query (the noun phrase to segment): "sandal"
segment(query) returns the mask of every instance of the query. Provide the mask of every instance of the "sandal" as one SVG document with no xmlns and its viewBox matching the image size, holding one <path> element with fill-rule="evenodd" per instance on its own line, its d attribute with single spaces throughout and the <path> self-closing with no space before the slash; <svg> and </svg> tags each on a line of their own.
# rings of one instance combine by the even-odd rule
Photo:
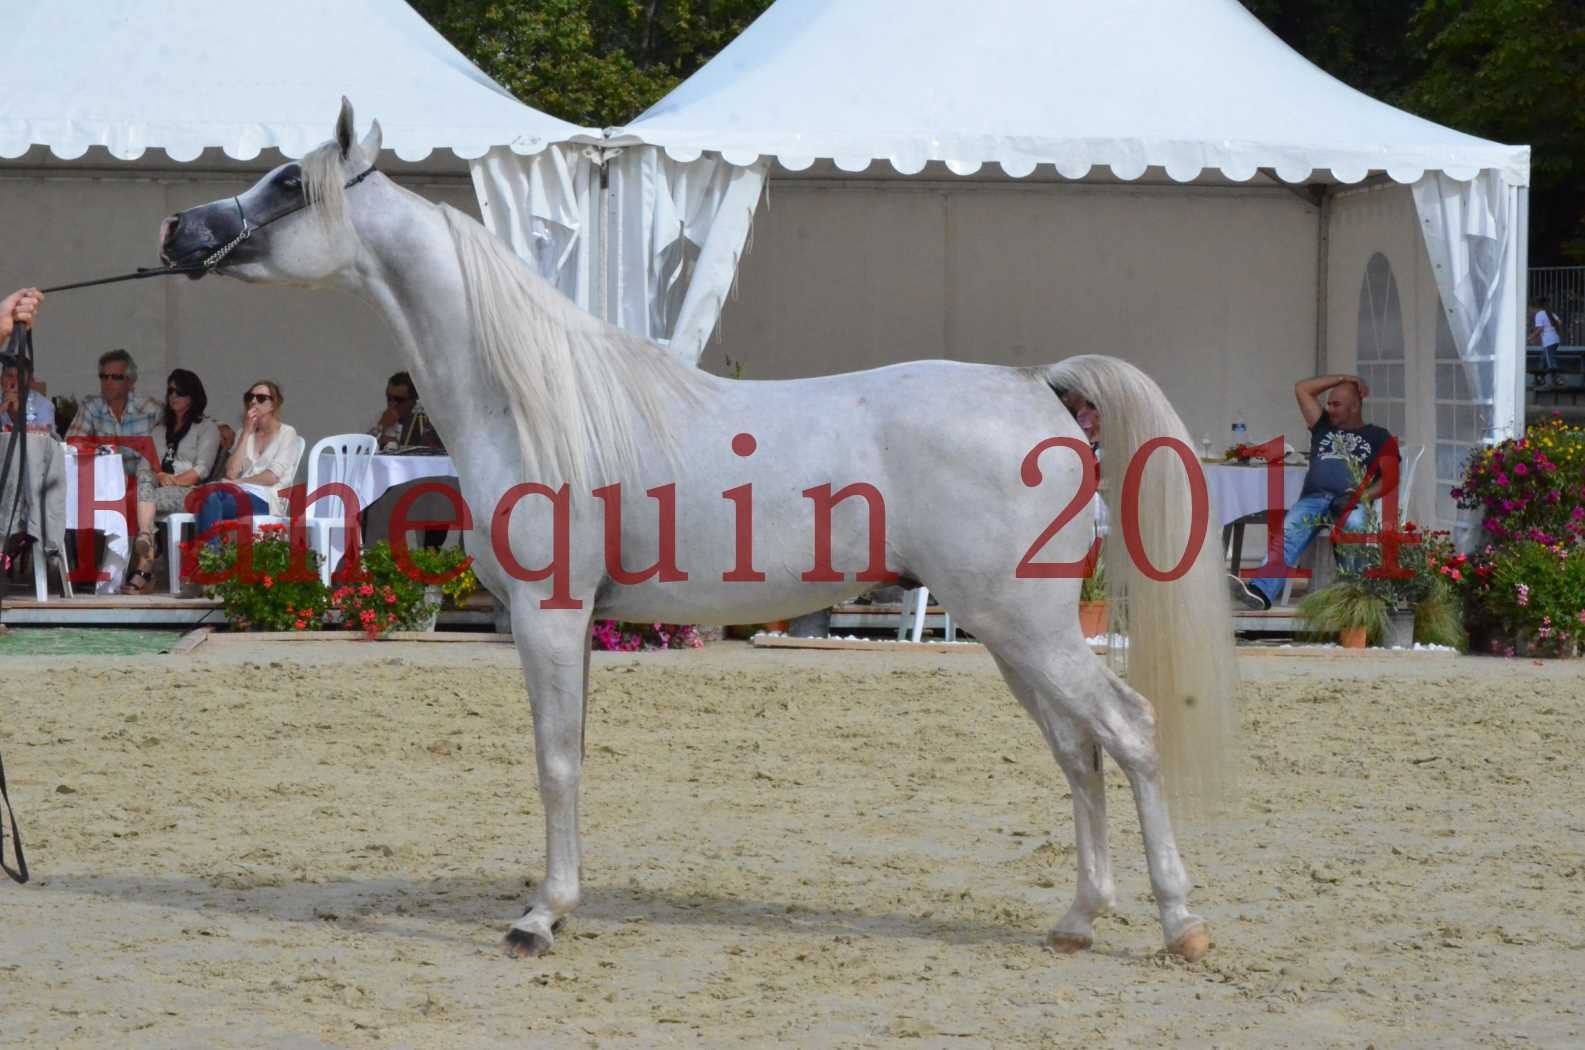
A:
<svg viewBox="0 0 1585 1050">
<path fill-rule="evenodd" d="M 138 595 L 147 593 L 153 589 L 153 574 L 147 570 L 140 568 L 130 573 L 122 588 L 122 594 Z"/>
<path fill-rule="evenodd" d="M 122 593 L 135 595 L 147 593 L 153 589 L 153 578 L 152 569 L 156 554 L 153 535 L 141 531 L 134 540 L 133 548 L 136 559 L 135 568 L 129 575 L 122 588 Z"/>
</svg>

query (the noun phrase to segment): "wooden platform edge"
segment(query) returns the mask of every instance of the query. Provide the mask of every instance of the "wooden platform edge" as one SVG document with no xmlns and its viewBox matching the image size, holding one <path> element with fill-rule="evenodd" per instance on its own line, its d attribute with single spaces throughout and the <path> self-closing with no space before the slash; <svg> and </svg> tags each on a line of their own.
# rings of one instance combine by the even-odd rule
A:
<svg viewBox="0 0 1585 1050">
<path fill-rule="evenodd" d="M 208 626 L 202 626 L 185 633 L 169 651 L 170 656 L 184 656 L 189 654 L 205 642 L 214 629 Z"/>
<path fill-rule="evenodd" d="M 253 642 L 354 642 L 363 643 L 368 641 L 361 632 L 349 630 L 304 631 L 216 631 L 213 636 L 219 641 L 235 640 Z M 411 631 L 396 631 L 379 637 L 373 641 L 391 641 L 441 643 L 457 643 L 462 642 L 500 644 L 512 642 L 512 635 L 481 631 L 441 631 L 433 632 Z"/>
<path fill-rule="evenodd" d="M 803 638 L 780 635 L 759 634 L 749 640 L 755 648 L 803 649 L 837 651 L 873 651 L 951 653 L 985 653 L 988 649 L 980 642 L 920 642 L 880 640 L 824 638 Z M 1105 647 L 1091 647 L 1095 652 L 1105 652 Z"/>
</svg>

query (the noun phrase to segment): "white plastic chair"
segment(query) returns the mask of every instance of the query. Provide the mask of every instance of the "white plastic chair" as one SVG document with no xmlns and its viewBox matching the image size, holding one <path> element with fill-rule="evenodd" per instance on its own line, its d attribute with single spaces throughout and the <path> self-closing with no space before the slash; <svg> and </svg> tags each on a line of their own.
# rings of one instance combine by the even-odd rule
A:
<svg viewBox="0 0 1585 1050">
<path fill-rule="evenodd" d="M 342 434 L 323 438 L 314 445 L 309 455 L 307 471 L 307 490 L 310 495 L 321 486 L 334 482 L 344 484 L 356 492 L 368 476 L 376 446 L 376 438 L 367 434 Z M 320 555 L 320 578 L 328 587 L 335 563 L 347 546 L 343 501 L 338 497 L 325 497 L 309 506 L 304 524 L 309 533 L 309 547 Z M 352 529 L 359 529 L 358 516 L 355 512 L 352 516 Z M 327 468 L 322 466 L 326 453 L 330 456 Z"/>
</svg>

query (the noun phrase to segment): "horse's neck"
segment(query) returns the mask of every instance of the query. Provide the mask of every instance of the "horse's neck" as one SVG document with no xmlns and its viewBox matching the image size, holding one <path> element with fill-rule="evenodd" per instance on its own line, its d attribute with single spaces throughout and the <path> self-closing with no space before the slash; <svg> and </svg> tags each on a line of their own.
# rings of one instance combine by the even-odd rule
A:
<svg viewBox="0 0 1585 1050">
<path fill-rule="evenodd" d="M 474 346 L 466 296 L 454 246 L 440 212 L 421 198 L 389 183 L 377 212 L 381 221 L 358 229 L 367 254 L 353 282 L 353 290 L 379 310 L 416 377 L 425 413 L 437 424 L 451 449 L 484 448 L 494 443 L 486 432 L 480 399 L 493 389 Z"/>
</svg>

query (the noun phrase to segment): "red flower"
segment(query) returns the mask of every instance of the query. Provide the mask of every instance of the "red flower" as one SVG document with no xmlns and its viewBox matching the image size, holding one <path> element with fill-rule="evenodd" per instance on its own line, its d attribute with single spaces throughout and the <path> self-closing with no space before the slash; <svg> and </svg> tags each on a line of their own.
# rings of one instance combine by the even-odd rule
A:
<svg viewBox="0 0 1585 1050">
<path fill-rule="evenodd" d="M 272 577 L 268 574 L 264 574 L 261 578 L 262 585 L 267 589 L 273 587 L 274 581 Z"/>
</svg>

